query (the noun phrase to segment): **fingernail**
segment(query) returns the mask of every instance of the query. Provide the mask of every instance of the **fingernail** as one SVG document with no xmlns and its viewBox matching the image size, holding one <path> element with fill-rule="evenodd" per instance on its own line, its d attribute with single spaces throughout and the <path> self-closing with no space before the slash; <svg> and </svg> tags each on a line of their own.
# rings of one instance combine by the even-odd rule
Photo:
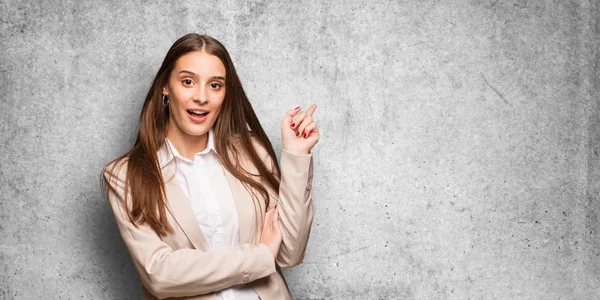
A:
<svg viewBox="0 0 600 300">
<path fill-rule="evenodd" d="M 296 110 L 300 108 L 300 106 L 297 106 L 297 107 L 293 109 Z"/>
<path fill-rule="evenodd" d="M 273 207 L 276 209 L 277 208 L 277 204 Z"/>
<path fill-rule="evenodd" d="M 296 132 L 296 136 L 298 137 L 300 133 L 298 132 Z"/>
<path fill-rule="evenodd" d="M 304 133 L 304 137 L 306 140 L 307 136 L 307 133 Z"/>
<path fill-rule="evenodd" d="M 292 123 L 291 126 L 291 128 L 294 128 L 295 127 L 295 123 Z"/>
</svg>

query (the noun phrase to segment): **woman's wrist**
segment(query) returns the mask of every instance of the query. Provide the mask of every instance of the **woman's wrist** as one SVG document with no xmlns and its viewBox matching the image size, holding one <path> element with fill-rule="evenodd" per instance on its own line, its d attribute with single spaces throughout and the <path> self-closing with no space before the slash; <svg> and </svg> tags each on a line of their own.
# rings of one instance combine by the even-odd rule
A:
<svg viewBox="0 0 600 300">
<path fill-rule="evenodd" d="M 311 154 L 310 150 L 305 150 L 291 149 L 287 149 L 284 147 L 283 146 L 283 151 L 285 151 L 291 154 L 300 156 L 304 156 L 311 155 Z"/>
</svg>

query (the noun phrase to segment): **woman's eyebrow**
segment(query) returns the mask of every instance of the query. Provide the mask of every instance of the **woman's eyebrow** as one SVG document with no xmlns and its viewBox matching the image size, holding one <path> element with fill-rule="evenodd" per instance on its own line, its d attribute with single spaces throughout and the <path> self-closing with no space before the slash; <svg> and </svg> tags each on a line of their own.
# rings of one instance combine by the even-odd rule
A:
<svg viewBox="0 0 600 300">
<path fill-rule="evenodd" d="M 192 75 L 193 76 L 197 76 L 197 74 L 193 72 L 186 70 L 182 70 L 178 73 L 180 74 L 183 73 L 187 73 Z M 226 80 L 224 76 L 214 76 L 210 78 L 212 79 L 216 79 L 225 81 Z"/>
<path fill-rule="evenodd" d="M 192 75 L 192 76 L 196 76 L 197 75 L 193 72 L 186 70 L 181 70 L 178 74 L 184 73 L 188 73 Z"/>
</svg>

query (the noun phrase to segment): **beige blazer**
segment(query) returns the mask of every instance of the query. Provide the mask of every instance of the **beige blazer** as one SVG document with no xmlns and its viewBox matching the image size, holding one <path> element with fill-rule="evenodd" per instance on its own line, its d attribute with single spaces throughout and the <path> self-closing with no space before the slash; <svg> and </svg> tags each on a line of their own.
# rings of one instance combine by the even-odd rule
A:
<svg viewBox="0 0 600 300">
<path fill-rule="evenodd" d="M 267 246 L 258 243 L 262 218 L 256 219 L 257 214 L 265 215 L 254 204 L 250 194 L 239 180 L 225 170 L 226 176 L 236 203 L 241 247 L 214 250 L 207 252 L 203 235 L 189 202 L 173 176 L 176 165 L 174 160 L 162 167 L 162 174 L 165 181 L 168 220 L 175 231 L 162 237 L 146 224 L 134 226 L 127 216 L 124 204 L 124 185 L 127 169 L 127 162 L 122 162 L 117 166 L 110 164 L 103 169 L 110 186 L 108 196 L 121 236 L 129 252 L 142 284 L 143 299 L 216 299 L 215 292 L 235 285 L 246 284 L 255 290 L 262 300 L 283 299 L 293 299 L 279 267 L 291 268 L 302 262 L 309 235 L 314 213 L 311 195 L 311 186 L 313 175 L 313 163 L 311 155 L 299 156 L 283 150 L 280 161 L 281 179 L 278 194 L 271 193 L 270 207 L 278 204 L 283 240 L 276 262 Z M 273 167 L 272 161 L 265 150 L 254 141 L 255 147 L 266 165 Z M 245 159 L 241 162 L 251 172 L 256 170 Z M 260 194 L 256 193 L 264 209 L 265 203 Z"/>
</svg>

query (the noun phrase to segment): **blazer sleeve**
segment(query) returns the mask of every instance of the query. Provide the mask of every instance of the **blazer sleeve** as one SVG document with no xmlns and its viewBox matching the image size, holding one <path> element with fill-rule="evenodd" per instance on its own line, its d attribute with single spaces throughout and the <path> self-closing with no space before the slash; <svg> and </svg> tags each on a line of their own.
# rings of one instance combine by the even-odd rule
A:
<svg viewBox="0 0 600 300">
<path fill-rule="evenodd" d="M 126 171 L 126 167 L 121 167 L 119 172 L 112 173 L 107 170 L 113 169 L 110 165 L 104 168 L 103 174 L 109 183 L 108 192 L 108 199 L 112 208 L 119 231 L 132 259 L 141 281 L 150 292 L 159 298 L 190 296 L 209 293 L 240 284 L 244 284 L 269 275 L 275 272 L 275 264 L 269 248 L 265 245 L 244 244 L 239 248 L 228 248 L 205 252 L 198 249 L 183 249 L 173 250 L 169 245 L 162 241 L 159 235 L 147 224 L 138 224 L 137 227 L 132 224 L 125 210 L 124 198 Z"/>
<path fill-rule="evenodd" d="M 310 233 L 314 212 L 312 196 L 313 162 L 312 154 L 304 155 L 299 155 L 293 154 L 283 149 L 280 161 L 280 185 L 278 194 L 279 200 L 277 204 L 280 218 L 280 222 L 283 233 L 283 241 L 277 257 L 276 262 L 280 267 L 290 268 L 300 264 L 303 260 Z M 267 155 L 269 165 L 274 168 L 270 156 Z"/>
</svg>

